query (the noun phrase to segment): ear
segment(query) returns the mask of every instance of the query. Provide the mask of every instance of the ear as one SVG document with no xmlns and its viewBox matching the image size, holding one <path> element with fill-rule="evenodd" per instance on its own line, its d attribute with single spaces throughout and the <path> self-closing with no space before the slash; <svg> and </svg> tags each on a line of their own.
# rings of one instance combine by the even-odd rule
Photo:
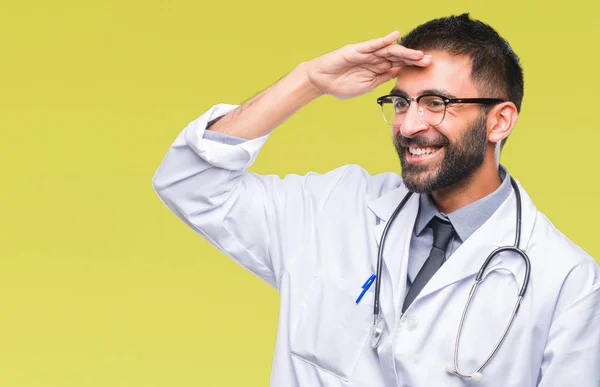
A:
<svg viewBox="0 0 600 387">
<path fill-rule="evenodd" d="M 488 115 L 487 125 L 488 131 L 488 141 L 495 143 L 497 143 L 509 136 L 518 119 L 518 112 L 516 106 L 511 102 L 505 102 L 495 106 Z"/>
</svg>

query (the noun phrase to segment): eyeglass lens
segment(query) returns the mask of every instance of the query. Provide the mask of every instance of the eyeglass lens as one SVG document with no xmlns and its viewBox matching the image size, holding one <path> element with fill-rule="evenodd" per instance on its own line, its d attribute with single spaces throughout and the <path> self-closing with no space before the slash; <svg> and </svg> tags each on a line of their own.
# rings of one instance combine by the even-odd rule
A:
<svg viewBox="0 0 600 387">
<path fill-rule="evenodd" d="M 433 126 L 439 125 L 443 121 L 445 114 L 446 106 L 442 98 L 435 96 L 424 96 L 420 98 L 417 109 L 420 118 L 423 123 Z M 405 98 L 397 96 L 392 96 L 384 99 L 382 105 L 382 110 L 385 121 L 390 125 L 402 125 L 410 106 L 410 102 Z"/>
</svg>

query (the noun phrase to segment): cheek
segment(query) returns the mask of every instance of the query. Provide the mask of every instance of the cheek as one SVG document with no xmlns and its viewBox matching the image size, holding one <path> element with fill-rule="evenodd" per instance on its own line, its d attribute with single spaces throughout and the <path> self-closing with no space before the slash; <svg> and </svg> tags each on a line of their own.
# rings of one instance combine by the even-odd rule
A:
<svg viewBox="0 0 600 387">
<path fill-rule="evenodd" d="M 450 144 L 453 145 L 460 139 L 461 127 L 453 123 L 444 121 L 441 125 L 434 128 L 438 135 L 445 137 Z"/>
<path fill-rule="evenodd" d="M 466 116 L 468 114 L 462 114 L 458 115 L 456 112 L 450 113 L 448 110 L 443 122 L 435 128 L 441 135 L 445 137 L 451 145 L 456 146 L 461 144 L 466 131 L 474 125 L 477 121 L 477 117 L 476 115 L 469 120 Z"/>
<path fill-rule="evenodd" d="M 479 115 L 479 109 L 477 105 L 467 104 L 460 105 L 456 104 L 455 105 L 451 105 L 447 108 L 443 124 L 446 120 L 453 125 L 460 127 L 464 127 L 475 121 Z"/>
</svg>

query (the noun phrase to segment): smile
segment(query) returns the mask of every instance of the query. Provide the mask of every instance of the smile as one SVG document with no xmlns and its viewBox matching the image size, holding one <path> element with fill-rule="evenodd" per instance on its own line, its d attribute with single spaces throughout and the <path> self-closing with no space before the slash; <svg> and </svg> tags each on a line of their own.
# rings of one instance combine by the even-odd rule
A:
<svg viewBox="0 0 600 387">
<path fill-rule="evenodd" d="M 428 158 L 432 156 L 438 152 L 443 147 L 439 146 L 429 146 L 423 147 L 411 146 L 407 148 L 407 152 L 411 159 L 423 159 Z"/>
</svg>

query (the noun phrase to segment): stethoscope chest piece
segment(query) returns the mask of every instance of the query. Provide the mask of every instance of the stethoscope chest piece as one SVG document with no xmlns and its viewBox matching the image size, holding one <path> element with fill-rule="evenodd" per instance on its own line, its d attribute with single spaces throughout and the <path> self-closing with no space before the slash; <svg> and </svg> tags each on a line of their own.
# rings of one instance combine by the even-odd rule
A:
<svg viewBox="0 0 600 387">
<path fill-rule="evenodd" d="M 372 325 L 371 328 L 371 345 L 374 349 L 378 347 L 381 341 L 381 339 L 383 335 L 383 319 L 379 318 L 378 319 L 377 323 Z"/>
</svg>

